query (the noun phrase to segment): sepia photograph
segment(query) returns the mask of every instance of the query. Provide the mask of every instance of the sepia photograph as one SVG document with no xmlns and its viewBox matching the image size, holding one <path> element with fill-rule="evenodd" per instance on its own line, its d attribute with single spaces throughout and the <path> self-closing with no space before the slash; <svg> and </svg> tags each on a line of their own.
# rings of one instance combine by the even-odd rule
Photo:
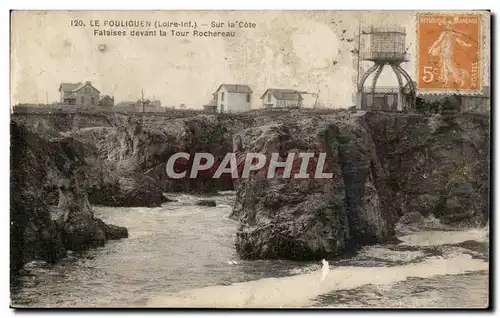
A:
<svg viewBox="0 0 500 318">
<path fill-rule="evenodd" d="M 490 283 L 491 48 L 491 11 L 197 10 L 115 11 L 99 10 L 11 10 L 10 23 L 10 308 L 179 308 L 238 309 L 283 308 L 374 309 L 488 309 L 492 306 Z"/>
</svg>

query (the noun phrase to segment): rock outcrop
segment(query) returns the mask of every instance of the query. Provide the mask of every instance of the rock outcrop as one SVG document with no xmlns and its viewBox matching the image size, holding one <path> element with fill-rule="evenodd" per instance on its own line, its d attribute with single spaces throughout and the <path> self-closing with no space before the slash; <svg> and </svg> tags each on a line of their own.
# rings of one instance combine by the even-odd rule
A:
<svg viewBox="0 0 500 318">
<path fill-rule="evenodd" d="M 65 256 L 65 249 L 79 250 L 103 244 L 109 239 L 115 239 L 127 237 L 127 229 L 108 225 L 94 217 L 87 198 L 86 190 L 89 180 L 87 173 L 90 168 L 85 161 L 82 145 L 70 138 L 58 138 L 48 140 L 30 132 L 21 125 L 11 122 L 11 270 L 14 274 L 27 262 L 37 259 L 53 262 Z M 49 188 L 59 188 L 59 205 L 55 211 L 50 208 L 51 197 L 46 195 Z M 47 183 L 57 178 L 59 180 L 50 187 Z"/>
<path fill-rule="evenodd" d="M 126 228 L 106 224 L 101 220 L 95 217 L 89 202 L 87 194 L 79 183 L 78 177 L 72 180 L 68 179 L 62 179 L 59 183 L 59 203 L 55 212 L 56 216 L 55 221 L 61 233 L 61 239 L 66 249 L 76 251 L 104 245 L 109 240 L 119 239 L 128 237 L 128 232 Z"/>
<path fill-rule="evenodd" d="M 248 258 L 283 258 L 300 260 L 326 258 L 339 255 L 361 244 L 381 242 L 390 238 L 393 233 L 393 224 L 397 219 L 394 208 L 386 196 L 387 192 L 384 172 L 378 164 L 375 147 L 369 133 L 360 122 L 360 118 L 350 120 L 335 116 L 313 116 L 313 118 L 296 120 L 251 128 L 244 131 L 243 136 L 245 151 L 263 153 L 269 156 L 273 153 L 308 152 L 325 153 L 329 172 L 334 174 L 332 179 L 322 179 L 266 178 L 264 170 L 238 182 L 235 208 L 232 216 L 240 219 L 240 225 L 237 236 L 236 247 L 241 257 Z"/>
<path fill-rule="evenodd" d="M 425 217 L 431 214 L 445 224 L 464 226 L 482 226 L 487 222 L 489 209 L 490 133 L 490 117 L 482 114 L 454 114 L 427 116 L 412 114 L 396 114 L 368 113 L 365 118 L 377 150 L 378 161 L 389 177 L 388 184 L 391 192 L 389 196 L 397 205 L 400 215 L 417 211 Z"/>
<path fill-rule="evenodd" d="M 483 225 L 488 221 L 489 169 L 489 118 L 483 115 L 459 114 L 429 117 L 415 114 L 373 113 L 354 113 L 340 112 L 332 115 L 284 118 L 245 130 L 242 134 L 245 151 L 262 153 L 268 155 L 272 152 L 286 153 L 319 151 L 327 153 L 327 163 L 334 177 L 330 180 L 267 179 L 258 173 L 236 183 L 237 192 L 232 217 L 240 220 L 236 243 L 238 252 L 242 258 L 281 258 L 305 260 L 338 256 L 361 245 L 379 243 L 392 239 L 395 224 L 399 217 L 408 214 L 427 216 L 431 214 L 442 222 L 459 226 L 472 226 Z"/>
<path fill-rule="evenodd" d="M 96 147 L 99 158 L 117 172 L 118 176 L 124 177 L 130 182 L 142 183 L 147 180 L 148 187 L 133 186 L 127 187 L 136 191 L 143 189 L 150 189 L 154 184 L 160 191 L 145 191 L 141 194 L 148 198 L 145 202 L 163 199 L 161 192 L 215 193 L 219 190 L 229 190 L 233 189 L 232 179 L 228 178 L 214 179 L 206 173 L 200 173 L 197 178 L 189 178 L 190 169 L 196 152 L 207 152 L 213 154 L 220 162 L 226 153 L 232 151 L 232 136 L 235 132 L 253 124 L 252 120 L 245 117 L 229 117 L 213 115 L 205 115 L 183 118 L 149 118 L 117 115 L 112 119 L 113 127 L 90 127 L 74 131 L 70 134 L 80 142 L 90 144 Z M 166 164 L 171 155 L 178 152 L 184 152 L 190 154 L 190 158 L 182 168 L 187 171 L 187 177 L 180 179 L 173 179 L 168 177 L 166 173 Z M 107 201 L 101 199 L 100 204 L 110 205 Z"/>
<path fill-rule="evenodd" d="M 105 139 L 109 137 L 108 131 L 113 129 L 110 119 L 100 116 L 92 116 L 86 124 L 98 124 L 107 126 L 91 127 L 84 127 L 78 130 L 68 130 L 68 123 L 67 116 L 51 116 L 47 118 L 43 116 L 33 116 L 33 118 L 14 116 L 13 121 L 26 127 L 32 132 L 46 139 L 56 141 L 52 144 L 63 153 L 67 143 L 78 152 L 77 158 L 82 158 L 86 163 L 80 167 L 86 178 L 86 190 L 91 204 L 122 207 L 141 206 L 160 206 L 164 200 L 161 188 L 154 179 L 145 175 L 141 171 L 131 170 L 124 162 L 119 165 L 118 161 L 108 160 L 106 150 L 102 148 L 104 144 L 111 149 L 120 149 L 111 141 Z M 57 183 L 60 178 L 64 178 L 56 167 L 49 161 L 46 166 L 47 176 L 42 187 L 50 204 L 58 204 Z M 84 118 L 79 118 L 80 121 L 85 122 Z"/>
</svg>

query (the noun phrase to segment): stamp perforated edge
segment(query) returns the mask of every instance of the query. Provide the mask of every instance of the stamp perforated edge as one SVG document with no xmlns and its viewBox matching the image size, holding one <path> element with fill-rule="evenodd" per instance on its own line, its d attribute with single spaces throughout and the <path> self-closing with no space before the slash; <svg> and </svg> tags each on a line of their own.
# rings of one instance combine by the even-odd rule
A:
<svg viewBox="0 0 500 318">
<path fill-rule="evenodd" d="M 416 34 L 415 57 L 414 71 L 417 84 L 418 86 L 419 70 L 419 17 L 422 15 L 437 15 L 441 16 L 446 15 L 455 15 L 459 14 L 464 15 L 477 15 L 479 22 L 479 35 L 478 39 L 479 43 L 479 56 L 481 57 L 479 63 L 480 74 L 479 89 L 477 90 L 455 89 L 433 89 L 417 88 L 417 95 L 456 95 L 479 96 L 484 96 L 484 86 L 486 79 L 485 65 L 486 53 L 489 50 L 485 50 L 483 46 L 485 43 L 486 34 L 484 31 L 484 19 L 490 17 L 491 13 L 488 11 L 457 11 L 447 12 L 435 11 L 433 12 L 417 12 L 415 16 L 415 30 Z"/>
</svg>

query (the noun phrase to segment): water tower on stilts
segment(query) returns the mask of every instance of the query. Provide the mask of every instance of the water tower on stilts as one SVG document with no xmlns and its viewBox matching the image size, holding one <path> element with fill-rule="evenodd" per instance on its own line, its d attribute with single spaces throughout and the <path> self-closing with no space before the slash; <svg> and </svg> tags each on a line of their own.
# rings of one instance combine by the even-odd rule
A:
<svg viewBox="0 0 500 318">
<path fill-rule="evenodd" d="M 410 60 L 405 48 L 406 34 L 405 28 L 399 27 L 392 27 L 376 28 L 374 26 L 360 30 L 359 38 L 358 59 L 364 61 L 369 61 L 375 63 L 365 73 L 361 75 L 357 85 L 356 104 L 356 108 L 360 110 L 384 109 L 392 111 L 408 111 L 414 109 L 416 98 L 415 90 L 416 90 L 415 84 L 408 73 L 401 66 L 402 63 Z M 398 90 L 394 97 L 398 100 L 388 106 L 382 102 L 377 102 L 376 86 L 378 78 L 386 65 L 389 65 L 395 73 L 398 83 Z M 368 92 L 364 90 L 364 85 L 368 78 L 373 73 L 371 88 Z"/>
</svg>

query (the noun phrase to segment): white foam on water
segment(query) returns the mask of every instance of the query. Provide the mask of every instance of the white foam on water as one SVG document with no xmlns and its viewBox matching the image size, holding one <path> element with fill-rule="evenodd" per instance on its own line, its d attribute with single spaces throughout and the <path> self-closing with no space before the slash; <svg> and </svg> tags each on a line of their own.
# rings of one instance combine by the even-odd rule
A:
<svg viewBox="0 0 500 318">
<path fill-rule="evenodd" d="M 366 284 L 383 285 L 388 285 L 405 280 L 409 277 L 427 278 L 438 275 L 452 275 L 461 274 L 472 271 L 488 270 L 488 263 L 479 259 L 473 259 L 470 255 L 454 253 L 443 257 L 431 257 L 422 262 L 392 267 L 331 267 L 329 273 L 325 279 L 321 281 L 322 274 L 321 270 L 310 273 L 281 278 L 269 278 L 224 286 L 213 286 L 161 296 L 150 299 L 146 305 L 148 307 L 193 307 L 216 308 L 253 308 L 258 307 L 277 308 L 304 307 L 313 305 L 313 300 L 320 295 L 336 290 L 357 288 Z"/>
<path fill-rule="evenodd" d="M 397 261 L 408 262 L 424 256 L 425 256 L 425 251 L 400 251 L 394 250 L 380 246 L 369 246 L 361 249 L 358 256 L 367 257 L 373 259 L 382 259 L 388 261 L 395 262 Z"/>
<path fill-rule="evenodd" d="M 487 242 L 488 240 L 488 229 L 486 228 L 478 229 L 476 228 L 464 231 L 427 231 L 417 232 L 399 237 L 399 239 L 403 241 L 400 245 L 411 246 L 435 246 L 449 244 L 457 244 L 468 241 Z"/>
<path fill-rule="evenodd" d="M 236 191 L 232 190 L 226 190 L 224 191 L 219 191 L 217 192 L 221 195 L 228 196 L 234 196 L 236 195 Z"/>
<path fill-rule="evenodd" d="M 163 193 L 163 195 L 170 199 L 177 200 L 173 202 L 168 203 L 170 204 L 175 203 L 193 203 L 197 201 L 197 200 L 204 199 L 200 196 L 192 195 L 181 193 L 169 192 Z"/>
</svg>

